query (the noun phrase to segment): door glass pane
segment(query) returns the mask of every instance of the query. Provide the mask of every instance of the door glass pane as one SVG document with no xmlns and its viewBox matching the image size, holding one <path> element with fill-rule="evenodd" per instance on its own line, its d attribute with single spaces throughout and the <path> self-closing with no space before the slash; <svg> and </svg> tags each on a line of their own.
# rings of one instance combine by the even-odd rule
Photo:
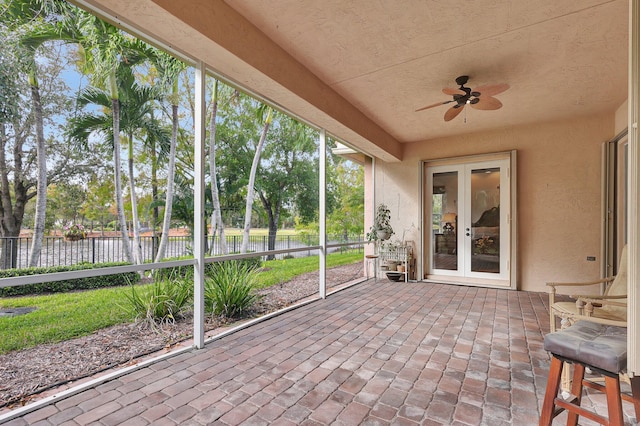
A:
<svg viewBox="0 0 640 426">
<path fill-rule="evenodd" d="M 471 233 L 471 272 L 500 273 L 500 186 L 500 168 L 487 168 L 485 169 L 474 169 L 471 173 L 471 189 L 470 193 L 471 219 L 472 228 Z"/>
<path fill-rule="evenodd" d="M 458 270 L 457 247 L 458 187 L 458 172 L 454 172 L 436 173 L 433 174 L 432 216 L 431 220 L 432 228 L 432 242 L 433 246 L 431 251 L 433 258 L 433 267 L 437 269 Z"/>
</svg>

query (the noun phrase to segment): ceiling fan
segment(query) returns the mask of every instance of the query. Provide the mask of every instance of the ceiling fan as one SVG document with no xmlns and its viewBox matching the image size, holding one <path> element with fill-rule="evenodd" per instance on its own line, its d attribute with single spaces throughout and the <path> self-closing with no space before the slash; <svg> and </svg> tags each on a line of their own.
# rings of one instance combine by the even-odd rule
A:
<svg viewBox="0 0 640 426">
<path fill-rule="evenodd" d="M 461 87 L 457 88 L 443 88 L 443 93 L 453 96 L 452 100 L 440 102 L 417 109 L 416 112 L 442 105 L 456 102 L 453 106 L 447 110 L 444 116 L 444 121 L 449 121 L 456 117 L 464 108 L 468 104 L 475 109 L 484 110 L 495 110 L 502 107 L 502 103 L 497 99 L 492 97 L 509 89 L 509 85 L 505 83 L 490 85 L 485 85 L 477 87 L 473 90 L 464 86 L 468 81 L 469 76 L 460 76 L 454 81 Z"/>
</svg>

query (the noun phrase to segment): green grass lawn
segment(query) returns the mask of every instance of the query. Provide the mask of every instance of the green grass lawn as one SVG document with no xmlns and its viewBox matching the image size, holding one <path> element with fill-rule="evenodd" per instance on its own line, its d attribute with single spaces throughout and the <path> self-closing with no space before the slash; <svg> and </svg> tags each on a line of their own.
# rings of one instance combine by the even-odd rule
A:
<svg viewBox="0 0 640 426">
<path fill-rule="evenodd" d="M 121 323 L 132 322 L 135 316 L 127 307 L 128 303 L 125 294 L 126 288 L 120 287 L 50 295 L 7 298 L 0 298 L 0 308 L 36 307 L 37 309 L 30 313 L 13 317 L 0 317 L 0 354 L 34 346 L 44 343 L 53 343 L 93 333 L 99 329 Z M 298 275 L 318 270 L 319 261 L 317 255 L 302 258 L 268 261 L 263 264 L 265 271 L 259 274 L 260 289 L 282 282 L 287 281 Z M 364 254 L 356 252 L 330 254 L 327 258 L 328 268 L 362 261 Z"/>
<path fill-rule="evenodd" d="M 96 290 L 48 295 L 11 298 L 0 298 L 0 307 L 36 307 L 36 310 L 28 314 L 11 317 L 0 317 L 0 354 L 37 345 L 42 343 L 57 342 L 89 334 L 99 329 L 120 323 L 133 321 L 133 314 L 122 308 L 126 302 L 122 288 L 109 288 Z"/>
</svg>

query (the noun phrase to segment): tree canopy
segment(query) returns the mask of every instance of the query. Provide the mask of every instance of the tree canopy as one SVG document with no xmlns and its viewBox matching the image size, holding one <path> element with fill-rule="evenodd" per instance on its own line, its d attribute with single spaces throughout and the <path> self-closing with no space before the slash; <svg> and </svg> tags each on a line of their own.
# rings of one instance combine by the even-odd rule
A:
<svg viewBox="0 0 640 426">
<path fill-rule="evenodd" d="M 5 40 L 0 50 L 0 193 L 1 237 L 17 237 L 23 225 L 34 228 L 37 214 L 29 205 L 43 190 L 49 200 L 44 225 L 48 231 L 64 225 L 67 221 L 100 223 L 101 229 L 116 220 L 126 241 L 130 223 L 136 236 L 143 225 L 159 232 L 163 216 L 190 225 L 193 206 L 194 70 L 185 64 L 62 0 L 22 0 L 9 2 L 10 7 L 0 12 L 0 36 Z M 270 248 L 279 229 L 297 223 L 313 227 L 318 220 L 319 178 L 319 136 L 316 130 L 208 75 L 209 161 L 207 181 L 210 186 L 208 213 L 219 210 L 212 218 L 224 227 L 241 227 L 246 216 L 250 227 L 268 227 Z M 343 236 L 363 233 L 363 180 L 361 166 L 329 153 L 326 201 L 330 232 Z M 38 153 L 46 155 L 46 181 L 34 166 Z M 41 120 L 43 145 L 38 148 L 38 114 Z M 249 194 L 255 193 L 255 203 L 244 203 Z M 44 180 L 44 190 L 36 186 Z M 38 102 L 33 101 L 36 86 Z"/>
</svg>

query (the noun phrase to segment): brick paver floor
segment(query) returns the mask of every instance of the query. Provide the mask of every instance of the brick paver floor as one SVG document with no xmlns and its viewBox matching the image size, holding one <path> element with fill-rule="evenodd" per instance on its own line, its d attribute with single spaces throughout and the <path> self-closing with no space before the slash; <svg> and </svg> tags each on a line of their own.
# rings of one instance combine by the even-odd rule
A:
<svg viewBox="0 0 640 426">
<path fill-rule="evenodd" d="M 202 350 L 191 350 L 114 379 L 9 421 L 8 425 L 92 424 L 101 425 L 203 425 L 207 424 L 286 425 L 384 425 L 537 425 L 549 367 L 549 356 L 543 349 L 543 336 L 549 329 L 547 294 L 425 283 L 396 283 L 370 280 L 320 300 L 259 323 L 210 343 Z M 584 400 L 584 405 L 595 405 L 602 413 L 605 401 L 595 396 Z M 628 421 L 632 421 L 632 408 L 624 402 Z"/>
</svg>

